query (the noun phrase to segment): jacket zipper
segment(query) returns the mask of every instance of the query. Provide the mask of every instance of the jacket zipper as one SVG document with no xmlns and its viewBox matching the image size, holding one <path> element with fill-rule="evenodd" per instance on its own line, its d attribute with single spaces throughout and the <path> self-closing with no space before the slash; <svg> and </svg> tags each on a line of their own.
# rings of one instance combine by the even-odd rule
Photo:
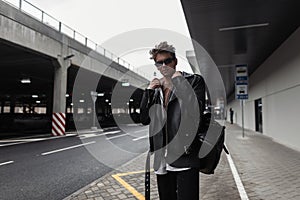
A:
<svg viewBox="0 0 300 200">
<path fill-rule="evenodd" d="M 166 124 L 166 151 L 165 156 L 166 158 L 168 151 L 167 153 L 168 138 L 168 132 L 167 128 L 168 120 L 168 112 L 167 114 L 168 109 L 168 105 L 171 98 L 174 94 L 175 92 L 175 88 L 172 87 L 170 90 L 170 92 L 168 96 L 167 97 L 168 100 L 166 104 L 166 117 L 167 115 Z"/>
</svg>

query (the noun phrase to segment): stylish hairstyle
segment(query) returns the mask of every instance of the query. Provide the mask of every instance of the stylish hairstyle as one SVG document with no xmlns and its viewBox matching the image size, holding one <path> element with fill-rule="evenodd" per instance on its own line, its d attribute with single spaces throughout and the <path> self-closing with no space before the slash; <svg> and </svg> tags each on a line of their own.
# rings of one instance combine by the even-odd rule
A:
<svg viewBox="0 0 300 200">
<path fill-rule="evenodd" d="M 156 58 L 157 54 L 162 53 L 170 53 L 173 58 L 175 59 L 176 57 L 175 52 L 175 48 L 171 45 L 170 45 L 165 41 L 163 42 L 162 42 L 157 45 L 155 45 L 155 47 L 151 50 L 149 52 L 150 56 L 151 55 L 150 59 L 152 59 L 156 60 Z"/>
</svg>

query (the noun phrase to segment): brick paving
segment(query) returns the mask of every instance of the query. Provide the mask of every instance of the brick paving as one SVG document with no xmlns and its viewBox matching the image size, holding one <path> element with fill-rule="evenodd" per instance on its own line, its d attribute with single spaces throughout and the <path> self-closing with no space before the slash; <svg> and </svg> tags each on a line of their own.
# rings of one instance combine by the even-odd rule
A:
<svg viewBox="0 0 300 200">
<path fill-rule="evenodd" d="M 263 200 L 274 199 L 300 199 L 300 152 L 291 149 L 275 142 L 270 138 L 256 132 L 250 131 L 246 131 L 246 134 L 244 138 L 241 137 L 242 133 L 240 127 L 233 125 L 228 125 L 229 133 L 227 135 L 227 139 L 231 155 L 234 161 L 249 198 L 254 200 L 265 199 Z"/>
<path fill-rule="evenodd" d="M 235 164 L 248 196 L 250 200 L 269 199 L 291 199 L 300 200 L 300 152 L 293 150 L 275 142 L 271 139 L 265 136 L 255 132 L 246 130 L 244 139 L 241 136 L 241 128 L 235 125 L 227 124 L 226 133 L 226 142 L 232 158 Z M 122 166 L 116 170 L 109 173 L 66 198 L 64 200 L 80 200 L 84 199 L 93 200 L 110 200 L 129 199 L 127 200 L 143 199 L 144 191 L 144 173 L 143 173 L 146 156 L 146 154 L 143 154 Z M 206 200 L 231 199 L 229 200 L 240 199 L 240 197 L 229 166 L 225 153 L 223 153 L 218 167 L 214 175 L 200 175 L 200 199 Z M 155 200 L 158 199 L 157 187 L 154 172 L 151 172 L 151 199 Z M 136 191 L 132 193 L 127 189 L 117 180 L 112 175 L 119 177 Z M 134 173 L 123 174 L 126 172 L 132 172 Z M 142 196 L 136 197 L 137 194 Z"/>
</svg>

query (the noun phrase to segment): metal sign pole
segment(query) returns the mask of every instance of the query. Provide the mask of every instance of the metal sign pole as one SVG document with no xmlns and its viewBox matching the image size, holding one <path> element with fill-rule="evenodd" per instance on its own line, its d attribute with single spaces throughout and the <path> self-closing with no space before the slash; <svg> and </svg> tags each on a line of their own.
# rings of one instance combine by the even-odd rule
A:
<svg viewBox="0 0 300 200">
<path fill-rule="evenodd" d="M 236 92 L 236 99 L 240 99 L 241 104 L 242 116 L 242 136 L 244 139 L 244 105 L 245 99 L 248 99 L 248 66 L 245 64 L 239 64 L 241 65 L 236 65 L 236 79 L 235 77 L 236 83 L 235 82 Z"/>
<path fill-rule="evenodd" d="M 242 136 L 244 139 L 244 100 L 241 100 L 242 108 Z"/>
</svg>

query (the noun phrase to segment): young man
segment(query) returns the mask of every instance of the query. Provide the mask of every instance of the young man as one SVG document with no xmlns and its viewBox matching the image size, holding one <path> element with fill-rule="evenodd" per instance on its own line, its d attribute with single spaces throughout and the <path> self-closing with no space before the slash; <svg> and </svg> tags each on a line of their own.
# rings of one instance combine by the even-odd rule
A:
<svg viewBox="0 0 300 200">
<path fill-rule="evenodd" d="M 144 92 L 140 107 L 141 113 L 141 122 L 145 125 L 150 124 L 149 128 L 150 150 L 154 155 L 154 168 L 157 178 L 159 196 L 161 200 L 199 200 L 199 167 L 200 163 L 198 155 L 201 144 L 197 136 L 198 129 L 201 129 L 201 120 L 202 114 L 205 108 L 205 84 L 203 78 L 199 75 L 176 71 L 177 60 L 174 47 L 166 42 L 162 42 L 150 51 L 151 57 L 154 61 L 157 68 L 164 77 L 160 79 L 155 78 L 151 81 L 149 86 Z"/>
</svg>

